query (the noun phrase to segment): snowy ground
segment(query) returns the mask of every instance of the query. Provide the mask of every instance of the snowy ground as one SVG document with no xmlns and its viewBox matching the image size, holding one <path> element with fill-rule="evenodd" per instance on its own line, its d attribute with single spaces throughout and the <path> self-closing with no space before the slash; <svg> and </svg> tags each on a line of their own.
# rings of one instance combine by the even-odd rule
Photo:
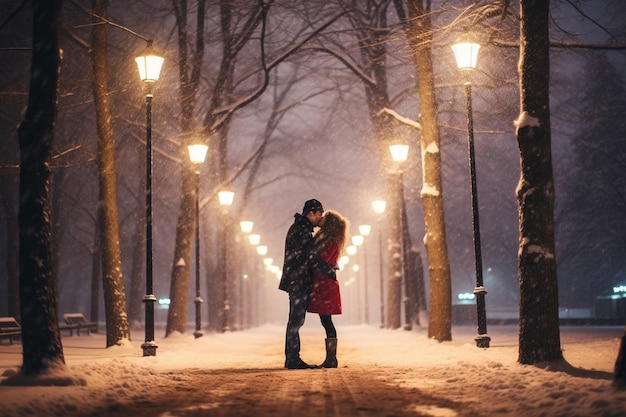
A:
<svg viewBox="0 0 626 417">
<path fill-rule="evenodd" d="M 62 386 L 0 386 L 0 416 L 130 416 L 145 415 L 160 417 L 225 416 L 424 416 L 445 417 L 468 416 L 600 416 L 607 417 L 626 416 L 626 391 L 616 391 L 610 383 L 623 331 L 622 327 L 562 327 L 561 338 L 565 357 L 571 366 L 560 369 L 518 365 L 517 360 L 517 328 L 513 326 L 490 326 L 491 348 L 481 350 L 474 345 L 474 327 L 454 327 L 452 342 L 440 343 L 428 339 L 425 330 L 384 330 L 371 326 L 339 326 L 339 369 L 283 370 L 283 326 L 268 325 L 245 331 L 222 334 L 206 334 L 198 340 L 190 334 L 156 340 L 159 345 L 156 357 L 143 357 L 139 339 L 128 346 L 104 349 L 104 335 L 64 337 L 63 344 L 67 365 L 75 380 L 83 381 L 84 385 Z M 302 357 L 307 361 L 319 364 L 323 359 L 323 332 L 317 320 L 311 316 L 302 331 L 303 345 Z M 5 382 L 21 363 L 21 344 L 8 345 L 0 345 L 0 381 Z M 142 333 L 135 332 L 133 337 L 141 339 Z M 48 381 L 62 380 L 53 375 Z"/>
</svg>

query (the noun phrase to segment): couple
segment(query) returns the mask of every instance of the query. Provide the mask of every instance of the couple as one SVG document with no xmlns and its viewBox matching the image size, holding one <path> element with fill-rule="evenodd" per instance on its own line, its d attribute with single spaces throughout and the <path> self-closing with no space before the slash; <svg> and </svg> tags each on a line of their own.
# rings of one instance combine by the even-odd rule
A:
<svg viewBox="0 0 626 417">
<path fill-rule="evenodd" d="M 316 198 L 305 202 L 302 214 L 296 213 L 294 222 L 288 230 L 285 245 L 285 256 L 279 289 L 289 293 L 289 316 L 286 330 L 285 351 L 285 369 L 300 369 L 317 368 L 317 365 L 309 365 L 300 358 L 300 344 L 299 329 L 304 325 L 306 312 L 318 313 L 326 334 L 326 360 L 318 367 L 335 368 L 339 365 L 336 358 L 337 334 L 332 319 L 332 314 L 341 314 L 341 303 L 339 287 L 336 276 L 337 261 L 345 246 L 348 228 L 348 221 L 337 212 L 330 210 L 325 213 L 322 205 Z"/>
</svg>

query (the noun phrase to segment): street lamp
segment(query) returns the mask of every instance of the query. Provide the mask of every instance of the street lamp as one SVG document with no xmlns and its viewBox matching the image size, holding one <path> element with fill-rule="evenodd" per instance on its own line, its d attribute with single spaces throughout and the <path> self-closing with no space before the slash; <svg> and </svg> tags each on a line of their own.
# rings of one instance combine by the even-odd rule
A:
<svg viewBox="0 0 626 417">
<path fill-rule="evenodd" d="M 258 245 L 260 242 L 260 238 L 262 237 L 258 234 L 250 234 L 248 237 L 249 243 L 254 246 Z"/>
<path fill-rule="evenodd" d="M 365 302 L 364 305 L 364 315 L 365 323 L 369 325 L 369 309 L 368 280 L 367 267 L 368 259 L 366 251 L 366 246 L 367 245 L 363 244 L 363 273 L 364 295 Z M 366 224 L 358 225 L 359 232 L 364 238 L 370 235 L 371 231 L 371 225 Z"/>
<path fill-rule="evenodd" d="M 228 267 L 227 244 L 227 225 L 228 221 L 227 210 L 232 205 L 234 197 L 234 192 L 229 190 L 223 190 L 218 192 L 219 203 L 224 207 L 224 213 L 223 211 L 224 220 L 222 224 L 222 237 L 221 242 L 222 246 L 221 250 L 223 271 L 222 269 L 223 277 L 223 316 L 222 331 L 225 332 L 229 330 L 228 319 L 228 314 L 230 307 L 229 301 L 228 278 Z"/>
<path fill-rule="evenodd" d="M 200 230 L 199 225 L 200 221 L 199 196 L 200 172 L 200 165 L 204 163 L 207 154 L 208 146 L 201 143 L 188 145 L 188 149 L 190 160 L 196 167 L 195 172 L 196 176 L 195 191 L 196 195 L 195 204 L 195 218 L 196 222 L 195 227 L 196 271 L 195 269 L 196 280 L 195 284 L 196 288 L 196 295 L 194 300 L 195 306 L 195 326 L 194 337 L 197 338 L 201 337 L 203 333 L 201 329 L 201 305 L 203 301 L 200 295 Z"/>
<path fill-rule="evenodd" d="M 140 55 L 135 58 L 141 80 L 146 84 L 146 148 L 147 152 L 146 165 L 146 275 L 146 293 L 143 299 L 145 307 L 145 342 L 141 345 L 143 352 L 143 356 L 156 356 L 157 344 L 154 340 L 154 305 L 156 298 L 153 292 L 153 261 L 152 238 L 152 147 L 151 139 L 152 119 L 152 84 L 158 80 L 163 62 L 164 58 L 155 52 L 152 46 L 152 41 L 148 39 L 146 48 Z"/>
<path fill-rule="evenodd" d="M 256 250 L 258 255 L 263 256 L 267 255 L 268 251 L 268 247 L 265 245 L 260 245 L 256 247 Z"/>
<path fill-rule="evenodd" d="M 462 72 L 465 79 L 464 84 L 466 97 L 469 163 L 471 186 L 471 197 L 475 262 L 476 284 L 474 291 L 476 296 L 477 312 L 478 335 L 475 338 L 477 347 L 489 348 L 490 337 L 487 334 L 487 330 L 485 304 L 485 297 L 486 291 L 483 282 L 481 248 L 477 194 L 476 175 L 472 110 L 471 85 L 470 78 L 472 70 L 476 68 L 478 52 L 480 45 L 466 38 L 456 43 L 452 46 L 455 56 L 458 68 Z"/>
<path fill-rule="evenodd" d="M 384 284 L 383 261 L 383 251 L 382 232 L 381 219 L 382 215 L 385 211 L 386 207 L 386 200 L 376 200 L 372 202 L 372 206 L 374 211 L 378 216 L 378 226 L 379 260 L 380 293 L 380 318 L 381 322 L 380 327 L 383 328 L 385 327 L 384 300 Z"/>
<path fill-rule="evenodd" d="M 250 234 L 252 232 L 254 223 L 251 221 L 243 220 L 245 221 L 240 221 L 240 228 L 242 232 L 246 234 Z"/>
<path fill-rule="evenodd" d="M 391 216 L 392 226 L 390 231 L 391 239 L 393 243 L 392 250 L 396 250 L 396 241 L 398 246 L 399 254 L 392 256 L 393 275 L 389 277 L 388 310 L 388 321 L 391 328 L 400 327 L 401 317 L 401 304 L 403 284 L 407 284 L 405 269 L 405 237 L 403 220 L 404 212 L 403 173 L 401 167 L 408 157 L 409 145 L 403 144 L 393 144 L 389 146 L 392 159 L 396 164 L 397 168 L 394 187 L 394 203 L 395 209 Z M 405 297 L 405 316 L 410 316 L 408 297 Z M 410 318 L 406 318 L 404 329 L 411 330 L 411 325 Z"/>
</svg>

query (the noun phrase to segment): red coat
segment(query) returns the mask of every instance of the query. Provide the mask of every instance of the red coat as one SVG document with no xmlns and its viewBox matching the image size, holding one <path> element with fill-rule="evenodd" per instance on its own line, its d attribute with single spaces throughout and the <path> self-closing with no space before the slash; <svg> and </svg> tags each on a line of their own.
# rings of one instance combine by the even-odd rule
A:
<svg viewBox="0 0 626 417">
<path fill-rule="evenodd" d="M 340 293 L 340 289 L 338 281 L 319 271 L 315 271 L 313 279 L 313 288 L 310 297 L 307 311 L 313 313 L 318 313 L 324 315 L 330 315 L 341 314 L 342 310 Z M 322 260 L 334 266 L 337 265 L 339 254 L 339 248 L 333 240 L 329 239 L 325 241 L 321 257 Z"/>
</svg>

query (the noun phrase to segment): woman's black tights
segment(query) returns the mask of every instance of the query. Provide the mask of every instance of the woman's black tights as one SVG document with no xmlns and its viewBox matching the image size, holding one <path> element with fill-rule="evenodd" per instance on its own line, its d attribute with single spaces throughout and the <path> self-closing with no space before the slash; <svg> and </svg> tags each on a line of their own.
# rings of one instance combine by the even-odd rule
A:
<svg viewBox="0 0 626 417">
<path fill-rule="evenodd" d="M 326 337 L 329 338 L 336 338 L 337 336 L 336 330 L 334 325 L 332 321 L 332 316 L 330 315 L 321 315 L 320 313 L 320 321 L 326 332 Z"/>
</svg>

